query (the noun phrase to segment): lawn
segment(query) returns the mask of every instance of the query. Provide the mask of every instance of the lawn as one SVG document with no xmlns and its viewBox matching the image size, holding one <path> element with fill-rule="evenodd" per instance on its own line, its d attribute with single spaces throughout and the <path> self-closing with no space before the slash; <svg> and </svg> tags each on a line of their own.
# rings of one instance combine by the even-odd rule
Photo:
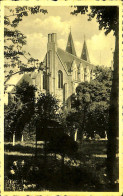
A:
<svg viewBox="0 0 123 196">
<path fill-rule="evenodd" d="M 7 191 L 12 190 L 16 191 L 17 190 L 22 190 L 27 191 L 31 190 L 36 191 L 46 191 L 44 190 L 53 191 L 118 191 L 118 184 L 111 188 L 109 186 L 106 169 L 106 158 L 102 157 L 95 157 L 94 155 L 106 155 L 106 149 L 107 141 L 84 141 L 79 147 L 78 151 L 75 156 L 71 158 L 69 157 L 65 157 L 64 166 L 60 157 L 61 156 L 54 156 L 54 154 L 48 154 L 45 159 L 42 146 L 38 143 L 37 153 L 38 151 L 38 156 L 35 156 L 35 143 L 30 144 L 26 143 L 18 143 L 14 146 L 10 143 L 5 143 L 5 190 Z M 117 161 L 116 173 L 118 177 L 118 163 Z M 14 173 L 12 174 L 11 170 L 14 170 Z M 15 161 L 18 164 L 14 164 Z"/>
</svg>

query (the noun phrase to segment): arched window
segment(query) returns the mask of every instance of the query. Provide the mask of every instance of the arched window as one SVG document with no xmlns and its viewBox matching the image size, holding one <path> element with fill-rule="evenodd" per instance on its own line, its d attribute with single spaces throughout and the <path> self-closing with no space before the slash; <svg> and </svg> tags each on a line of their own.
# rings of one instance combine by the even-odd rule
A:
<svg viewBox="0 0 123 196">
<path fill-rule="evenodd" d="M 87 81 L 87 70 L 88 69 L 84 68 L 84 81 Z"/>
<path fill-rule="evenodd" d="M 78 80 L 78 71 L 77 66 L 75 60 L 74 60 L 72 64 L 72 72 L 73 70 L 72 75 L 72 80 Z"/>
<path fill-rule="evenodd" d="M 77 75 L 78 77 L 77 70 L 78 69 L 75 69 L 75 80 L 79 79 L 78 78 Z"/>
<path fill-rule="evenodd" d="M 90 80 L 94 79 L 93 78 L 93 71 L 91 69 L 90 76 Z"/>
<path fill-rule="evenodd" d="M 43 89 L 47 90 L 46 89 L 46 72 L 43 72 Z"/>
<path fill-rule="evenodd" d="M 81 64 L 80 71 L 79 78 L 82 83 L 84 80 L 84 70 L 82 65 Z"/>
<path fill-rule="evenodd" d="M 90 71 L 88 67 L 87 70 L 87 81 L 90 82 Z"/>
<path fill-rule="evenodd" d="M 84 69 L 84 81 L 90 82 L 90 71 L 88 67 Z"/>
<path fill-rule="evenodd" d="M 58 73 L 58 88 L 63 88 L 63 74 L 61 70 L 59 70 Z"/>
</svg>

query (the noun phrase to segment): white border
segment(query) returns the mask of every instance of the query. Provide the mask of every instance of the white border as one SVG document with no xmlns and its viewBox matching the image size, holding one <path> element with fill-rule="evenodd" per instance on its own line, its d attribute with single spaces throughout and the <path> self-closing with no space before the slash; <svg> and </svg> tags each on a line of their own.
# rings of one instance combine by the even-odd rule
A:
<svg viewBox="0 0 123 196">
<path fill-rule="evenodd" d="M 123 90 L 122 92 L 123 84 L 123 69 L 122 71 L 123 67 L 122 68 L 123 62 L 123 44 L 121 44 L 123 39 L 122 37 L 123 31 L 122 33 L 122 28 L 123 24 L 122 23 L 123 19 L 122 15 L 123 4 L 120 0 L 114 1 L 90 1 L 86 0 L 82 1 L 77 1 L 73 0 L 69 1 L 50 1 L 45 0 L 41 1 L 19 1 L 21 2 L 15 1 L 5 1 L 1 2 L 1 30 L 0 35 L 1 41 L 0 43 L 2 50 L 0 50 L 0 96 L 1 100 L 0 105 L 0 151 L 1 163 L 0 167 L 1 179 L 0 185 L 1 184 L 1 196 L 17 195 L 27 196 L 26 195 L 32 196 L 37 195 L 37 196 L 46 195 L 53 195 L 51 196 L 58 195 L 71 195 L 69 196 L 76 195 L 83 195 L 94 196 L 92 195 L 102 196 L 106 195 L 107 196 L 113 196 L 118 195 L 116 196 L 121 196 L 123 192 L 123 130 L 122 132 L 123 119 L 122 115 L 123 111 Z M 22 5 L 33 6 L 39 5 L 44 6 L 61 6 L 88 5 L 107 6 L 111 6 L 116 5 L 114 6 L 119 6 L 119 107 L 119 139 L 119 175 L 119 183 L 120 181 L 119 188 L 119 192 L 10 192 L 4 191 L 4 181 L 3 183 L 4 177 L 4 103 L 4 66 L 4 62 L 3 47 L 4 43 L 3 42 L 4 38 L 3 33 L 4 26 L 3 22 L 4 12 L 4 6 L 18 6 Z"/>
</svg>

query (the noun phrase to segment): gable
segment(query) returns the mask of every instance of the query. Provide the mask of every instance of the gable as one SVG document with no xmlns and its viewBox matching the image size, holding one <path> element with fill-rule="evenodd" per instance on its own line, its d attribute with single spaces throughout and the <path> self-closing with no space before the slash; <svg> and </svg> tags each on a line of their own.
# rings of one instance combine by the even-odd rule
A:
<svg viewBox="0 0 123 196">
<path fill-rule="evenodd" d="M 92 68 L 93 66 L 93 65 L 86 61 L 79 58 L 78 57 L 71 54 L 59 48 L 58 47 L 57 52 L 63 63 L 65 65 L 68 72 L 71 72 L 73 62 L 75 62 L 76 65 L 79 70 L 79 67 L 81 63 L 83 67 L 87 67 L 88 66 Z"/>
<path fill-rule="evenodd" d="M 15 92 L 16 87 L 14 86 L 17 86 L 21 84 L 24 79 L 25 81 L 29 82 L 30 85 L 34 84 L 32 82 L 31 76 L 30 78 L 29 74 L 16 74 L 14 75 L 10 78 L 11 79 L 7 81 L 6 85 L 7 87 L 6 92 L 11 93 L 15 93 Z"/>
</svg>

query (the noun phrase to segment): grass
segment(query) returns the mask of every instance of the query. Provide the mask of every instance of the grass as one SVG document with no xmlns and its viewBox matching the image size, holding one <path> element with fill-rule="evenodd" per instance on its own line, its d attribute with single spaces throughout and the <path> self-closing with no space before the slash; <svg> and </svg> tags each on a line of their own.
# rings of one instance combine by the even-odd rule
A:
<svg viewBox="0 0 123 196">
<path fill-rule="evenodd" d="M 79 147 L 79 151 L 84 154 L 86 155 L 87 153 L 87 155 L 98 154 L 103 155 L 101 154 L 106 154 L 107 148 L 107 142 L 106 140 L 102 141 L 92 141 L 94 140 L 90 141 L 86 141 L 87 140 L 83 141 L 83 142 Z"/>
<path fill-rule="evenodd" d="M 9 173 L 10 169 L 12 165 L 13 161 L 17 160 L 20 162 L 23 160 L 27 163 L 29 164 L 25 165 L 25 169 L 22 173 L 23 178 L 27 181 L 27 184 L 36 184 L 37 191 L 47 190 L 52 191 L 84 191 L 88 189 L 88 190 L 95 191 L 100 189 L 101 187 L 99 183 L 98 179 L 94 173 L 92 173 L 92 171 L 85 167 L 74 167 L 66 165 L 64 167 L 64 173 L 61 169 L 61 161 L 57 160 L 58 161 L 54 161 L 53 159 L 48 158 L 46 163 L 44 159 L 40 157 L 35 161 L 33 157 L 26 157 L 10 156 L 6 155 L 5 158 L 6 165 L 5 172 L 5 176 L 8 176 L 9 179 L 13 179 L 15 180 L 14 176 L 12 177 Z M 31 166 L 33 166 L 39 168 L 38 172 L 34 171 L 30 171 Z M 19 177 L 18 184 L 21 184 L 21 176 L 19 173 Z M 7 187 L 4 188 L 7 189 Z"/>
<path fill-rule="evenodd" d="M 14 161 L 18 160 L 18 162 L 25 161 L 25 172 L 18 176 L 23 175 L 27 182 L 27 186 L 31 184 L 36 185 L 36 187 L 32 189 L 28 186 L 27 190 L 40 191 L 46 190 L 53 191 L 106 191 L 117 191 L 118 189 L 117 185 L 111 189 L 108 184 L 109 183 L 107 178 L 106 171 L 106 158 L 94 157 L 91 155 L 96 154 L 106 154 L 106 149 L 107 141 L 84 141 L 80 146 L 75 158 L 73 159 L 81 161 L 79 165 L 73 166 L 70 164 L 71 162 L 70 160 L 66 161 L 63 169 L 61 164 L 61 160 L 55 159 L 54 156 L 47 156 L 47 162 L 43 155 L 43 150 L 39 144 L 38 147 L 38 157 L 32 156 L 26 156 L 26 153 L 35 154 L 35 147 L 34 143 L 30 144 L 26 143 L 22 145 L 19 143 L 13 147 L 11 143 L 5 144 L 5 151 L 14 152 L 14 151 L 24 153 L 23 156 L 5 154 L 5 178 L 6 176 L 5 190 L 9 189 L 10 185 L 7 185 L 8 179 L 13 178 L 10 174 L 10 169 Z M 30 167 L 34 168 L 36 167 L 40 170 L 36 171 L 30 171 Z M 21 184 L 18 186 L 22 187 L 20 178 L 16 183 Z M 118 167 L 116 168 L 116 174 L 118 174 Z M 117 167 L 118 163 L 117 161 Z"/>
<path fill-rule="evenodd" d="M 5 152 L 13 152 L 17 151 L 15 152 L 25 153 L 29 153 L 34 154 L 35 152 L 35 145 L 29 146 L 18 144 L 14 146 L 11 144 L 6 144 L 8 145 L 4 145 L 4 148 Z M 40 154 L 42 151 L 41 146 L 37 146 L 39 147 L 37 149 Z"/>
</svg>

